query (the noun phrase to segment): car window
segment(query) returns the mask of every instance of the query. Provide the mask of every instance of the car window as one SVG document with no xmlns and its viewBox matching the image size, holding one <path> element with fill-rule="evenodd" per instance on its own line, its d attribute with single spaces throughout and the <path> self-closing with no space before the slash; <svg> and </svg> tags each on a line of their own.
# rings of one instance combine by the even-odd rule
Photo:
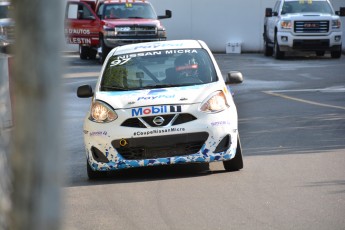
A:
<svg viewBox="0 0 345 230">
<path fill-rule="evenodd" d="M 101 91 L 126 90 L 132 90 L 148 88 L 154 88 L 171 87 L 191 85 L 204 84 L 217 81 L 218 79 L 212 62 L 206 50 L 202 49 L 181 49 L 177 50 L 162 50 L 139 53 L 133 53 L 109 57 L 106 67 L 101 80 Z"/>
</svg>

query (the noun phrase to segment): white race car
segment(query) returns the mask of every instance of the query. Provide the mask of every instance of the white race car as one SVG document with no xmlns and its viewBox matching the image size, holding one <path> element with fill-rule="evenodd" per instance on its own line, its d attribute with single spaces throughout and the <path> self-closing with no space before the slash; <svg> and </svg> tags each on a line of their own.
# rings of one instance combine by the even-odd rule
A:
<svg viewBox="0 0 345 230">
<path fill-rule="evenodd" d="M 92 97 L 91 106 L 84 123 L 84 139 L 86 151 L 88 177 L 92 179 L 102 177 L 105 171 L 151 166 L 188 163 L 201 163 L 217 161 L 223 161 L 225 171 L 236 171 L 243 168 L 242 153 L 238 128 L 237 110 L 228 85 L 242 82 L 243 78 L 240 72 L 233 71 L 229 72 L 224 82 L 222 74 L 211 52 L 205 43 L 199 40 L 172 40 L 167 41 L 143 43 L 121 46 L 113 49 L 106 58 L 94 91 L 90 85 L 83 85 L 78 88 L 77 95 L 82 98 Z"/>
</svg>

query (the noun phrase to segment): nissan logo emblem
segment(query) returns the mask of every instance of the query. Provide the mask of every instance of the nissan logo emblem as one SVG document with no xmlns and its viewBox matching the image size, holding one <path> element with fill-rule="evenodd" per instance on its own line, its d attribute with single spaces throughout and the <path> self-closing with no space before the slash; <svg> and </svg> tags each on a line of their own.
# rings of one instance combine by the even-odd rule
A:
<svg viewBox="0 0 345 230">
<path fill-rule="evenodd" d="M 158 126 L 162 125 L 164 122 L 165 121 L 163 117 L 159 116 L 157 116 L 153 119 L 153 123 Z"/>
</svg>

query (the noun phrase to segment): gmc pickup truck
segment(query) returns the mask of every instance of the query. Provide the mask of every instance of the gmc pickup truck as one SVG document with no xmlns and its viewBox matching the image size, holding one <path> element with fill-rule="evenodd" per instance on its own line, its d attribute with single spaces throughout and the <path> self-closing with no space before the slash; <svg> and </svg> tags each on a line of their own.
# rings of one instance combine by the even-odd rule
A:
<svg viewBox="0 0 345 230">
<path fill-rule="evenodd" d="M 264 52 L 265 56 L 270 56 L 274 55 L 276 59 L 283 59 L 286 51 L 310 51 L 314 52 L 319 56 L 323 56 L 326 51 L 331 53 L 331 58 L 340 58 L 342 50 L 342 32 L 340 16 L 345 16 L 345 8 L 341 7 L 339 11 L 335 12 L 329 0 L 278 0 L 273 8 L 266 8 L 265 16 L 263 37 L 264 41 Z"/>
<path fill-rule="evenodd" d="M 12 7 L 10 1 L 0 1 L 0 52 L 9 53 L 9 47 L 13 45 L 14 41 L 14 33 L 15 35 L 14 28 L 14 21 L 12 18 Z"/>
<path fill-rule="evenodd" d="M 69 0 L 66 5 L 65 24 L 65 30 L 66 42 L 70 44 L 79 44 L 80 59 L 95 59 L 98 53 L 102 64 L 112 48 L 126 44 L 135 43 L 166 40 L 166 28 L 161 24 L 160 19 L 171 18 L 172 14 L 170 10 L 166 10 L 165 15 L 158 16 L 150 2 L 143 0 L 98 0 L 94 1 L 90 0 Z"/>
</svg>

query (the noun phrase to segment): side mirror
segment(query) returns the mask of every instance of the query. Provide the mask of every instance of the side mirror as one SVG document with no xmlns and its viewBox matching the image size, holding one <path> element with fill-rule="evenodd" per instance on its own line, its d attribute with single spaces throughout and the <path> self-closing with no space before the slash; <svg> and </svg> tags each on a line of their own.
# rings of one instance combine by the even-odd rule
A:
<svg viewBox="0 0 345 230">
<path fill-rule="evenodd" d="M 266 8 L 265 11 L 265 17 L 272 17 L 272 8 Z"/>
<path fill-rule="evenodd" d="M 230 84 L 238 84 L 243 82 L 243 76 L 241 72 L 235 71 L 230 71 L 227 76 L 225 82 L 227 85 Z"/>
<path fill-rule="evenodd" d="M 94 94 L 91 86 L 89 85 L 81 85 L 83 86 L 79 86 L 77 90 L 77 96 L 80 98 L 88 98 L 93 96 Z"/>
<path fill-rule="evenodd" d="M 345 7 L 340 7 L 340 10 L 338 14 L 340 16 L 345 16 Z"/>
<path fill-rule="evenodd" d="M 166 10 L 165 13 L 165 15 L 158 16 L 158 19 L 162 19 L 171 18 L 172 16 L 172 11 L 170 10 Z"/>
<path fill-rule="evenodd" d="M 91 15 L 86 18 L 90 20 L 95 20 L 96 19 L 95 16 Z"/>
</svg>

